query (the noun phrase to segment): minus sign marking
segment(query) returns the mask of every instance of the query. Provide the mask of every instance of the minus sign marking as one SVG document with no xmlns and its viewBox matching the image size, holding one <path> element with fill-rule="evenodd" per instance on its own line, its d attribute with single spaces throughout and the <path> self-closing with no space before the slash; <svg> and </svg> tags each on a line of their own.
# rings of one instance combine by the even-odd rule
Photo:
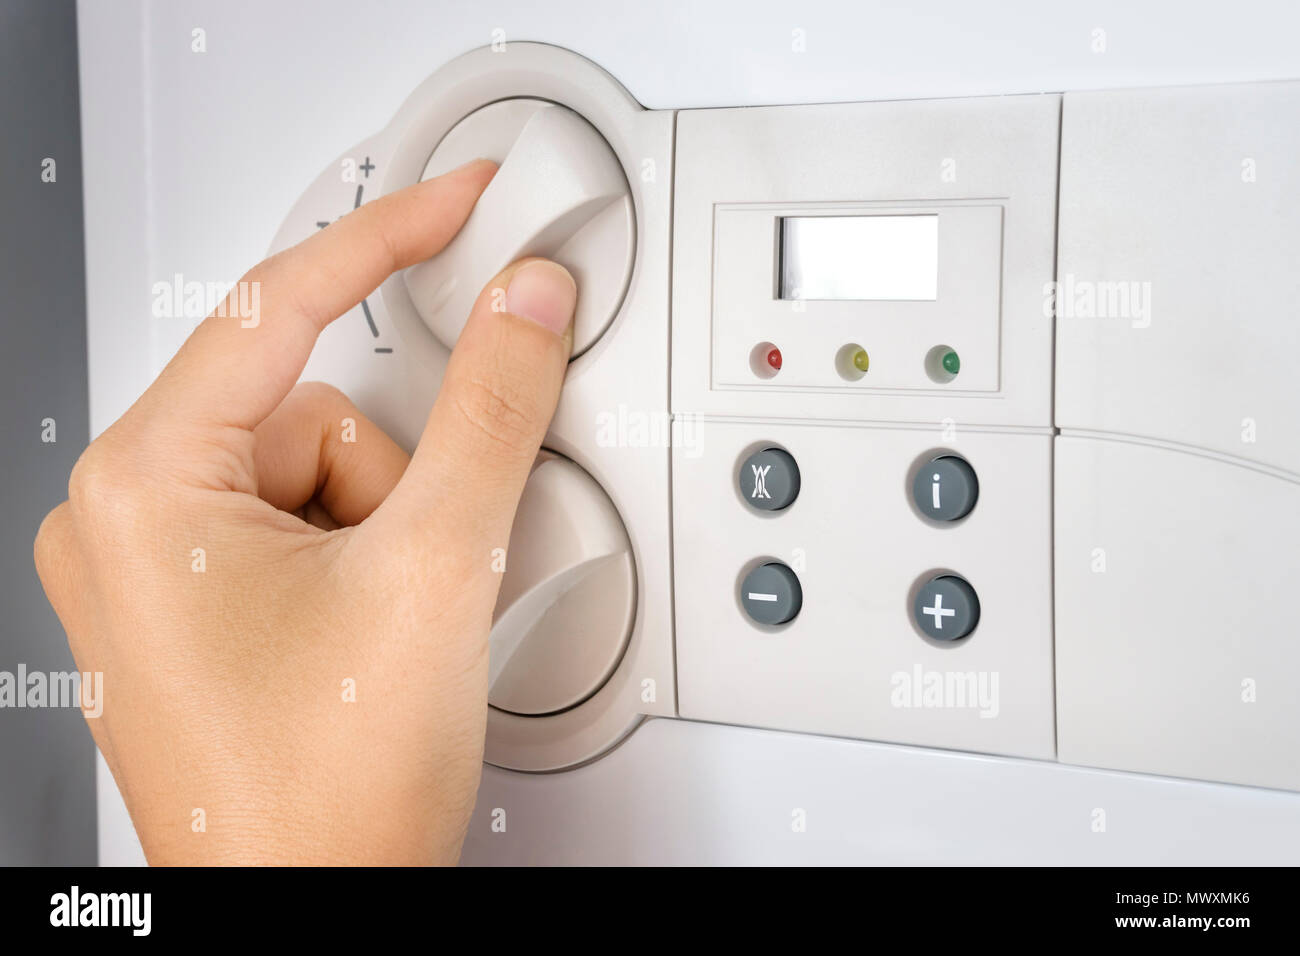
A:
<svg viewBox="0 0 1300 956">
<path fill-rule="evenodd" d="M 749 600 L 770 602 L 774 602 L 778 601 L 778 595 L 769 593 L 750 592 L 746 595 Z"/>
<path fill-rule="evenodd" d="M 393 349 L 390 347 L 376 347 L 373 352 L 380 353 L 392 353 Z"/>
</svg>

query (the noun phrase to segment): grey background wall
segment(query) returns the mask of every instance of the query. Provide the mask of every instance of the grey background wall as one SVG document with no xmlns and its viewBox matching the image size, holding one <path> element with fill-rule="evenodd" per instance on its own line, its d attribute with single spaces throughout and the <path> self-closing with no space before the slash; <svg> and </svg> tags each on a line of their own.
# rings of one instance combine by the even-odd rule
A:
<svg viewBox="0 0 1300 956">
<path fill-rule="evenodd" d="M 85 301 L 76 22 L 74 0 L 3 0 L 0 4 L 0 250 L 0 498 L 0 671 L 70 671 L 75 667 L 60 625 L 45 598 L 32 563 L 32 542 L 42 517 L 66 496 L 68 473 L 88 438 Z M 95 864 L 94 749 L 78 709 L 20 709 L 0 707 L 0 864 Z M 55 443 L 42 442 L 42 420 L 56 420 Z M 55 159 L 55 182 L 42 182 L 42 161 Z"/>
</svg>

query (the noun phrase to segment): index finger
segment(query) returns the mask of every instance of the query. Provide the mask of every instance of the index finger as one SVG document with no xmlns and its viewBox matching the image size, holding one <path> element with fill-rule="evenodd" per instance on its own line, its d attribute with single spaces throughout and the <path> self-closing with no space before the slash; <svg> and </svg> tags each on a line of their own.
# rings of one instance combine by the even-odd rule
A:
<svg viewBox="0 0 1300 956">
<path fill-rule="evenodd" d="M 233 426 L 251 431 L 277 407 L 299 378 L 320 332 L 336 318 L 357 305 L 394 272 L 435 255 L 456 235 L 497 168 L 493 162 L 480 159 L 452 171 L 369 202 L 302 242 L 260 263 L 243 277 L 243 303 L 257 302 L 256 317 L 239 308 L 240 285 L 234 287 L 223 308 L 203 320 L 142 398 L 140 403 L 192 425 Z"/>
</svg>

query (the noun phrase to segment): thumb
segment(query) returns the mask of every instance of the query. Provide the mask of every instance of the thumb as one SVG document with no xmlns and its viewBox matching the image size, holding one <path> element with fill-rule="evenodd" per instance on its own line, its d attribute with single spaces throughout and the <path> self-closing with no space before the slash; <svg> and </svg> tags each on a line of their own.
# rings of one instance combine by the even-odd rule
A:
<svg viewBox="0 0 1300 956">
<path fill-rule="evenodd" d="M 577 296 L 576 283 L 564 267 L 541 258 L 516 262 L 490 281 L 478 298 L 453 351 L 435 404 L 418 446 L 401 480 L 374 516 L 417 534 L 435 533 L 443 547 L 457 542 L 470 548 L 505 546 L 522 490 L 556 407 L 572 347 L 572 322 Z"/>
</svg>

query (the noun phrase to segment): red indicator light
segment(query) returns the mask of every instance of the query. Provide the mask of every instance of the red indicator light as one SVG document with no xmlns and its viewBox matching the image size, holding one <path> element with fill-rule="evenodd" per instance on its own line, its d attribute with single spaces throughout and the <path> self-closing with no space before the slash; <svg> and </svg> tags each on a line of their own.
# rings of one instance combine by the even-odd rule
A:
<svg viewBox="0 0 1300 956">
<path fill-rule="evenodd" d="M 775 371 L 780 371 L 782 364 L 782 354 L 778 348 L 774 347 L 768 351 L 766 358 L 767 364 Z"/>
</svg>

